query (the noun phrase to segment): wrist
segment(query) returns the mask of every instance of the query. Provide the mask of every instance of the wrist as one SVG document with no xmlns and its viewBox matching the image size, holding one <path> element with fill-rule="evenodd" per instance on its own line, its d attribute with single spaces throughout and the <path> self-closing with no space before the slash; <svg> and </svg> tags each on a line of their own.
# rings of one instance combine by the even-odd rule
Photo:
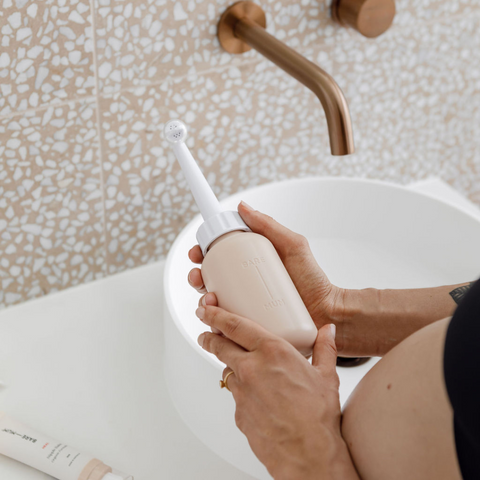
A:
<svg viewBox="0 0 480 480">
<path fill-rule="evenodd" d="M 326 473 L 325 477 L 316 477 L 318 478 L 336 480 L 361 480 L 358 474 L 346 443 L 342 437 L 340 437 L 337 443 L 336 450 L 336 454 L 334 459 L 330 464 L 331 468 Z"/>
<path fill-rule="evenodd" d="M 347 446 L 343 438 L 340 437 L 332 442 L 332 438 L 328 443 L 323 443 L 320 450 L 323 454 L 319 455 L 317 450 L 314 456 L 304 466 L 296 465 L 291 468 L 282 469 L 283 476 L 278 478 L 288 480 L 294 479 L 311 480 L 360 480 Z"/>
<path fill-rule="evenodd" d="M 379 354 L 376 342 L 378 325 L 375 323 L 376 313 L 379 307 L 379 291 L 373 288 L 361 289 L 363 290 L 345 289 L 338 289 L 335 307 L 331 314 L 331 318 L 337 327 L 337 334 L 336 339 L 338 354 L 348 356 L 374 356 Z"/>
<path fill-rule="evenodd" d="M 327 297 L 327 301 L 322 302 L 322 312 L 323 320 L 322 324 L 329 323 L 342 323 L 345 313 L 345 297 L 348 289 L 341 288 L 331 284 Z"/>
</svg>

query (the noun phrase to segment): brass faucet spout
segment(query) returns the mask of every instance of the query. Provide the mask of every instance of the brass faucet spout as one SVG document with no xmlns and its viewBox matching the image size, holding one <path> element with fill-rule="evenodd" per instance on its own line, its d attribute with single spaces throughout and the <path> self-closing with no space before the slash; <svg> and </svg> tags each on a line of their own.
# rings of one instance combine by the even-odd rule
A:
<svg viewBox="0 0 480 480">
<path fill-rule="evenodd" d="M 332 155 L 346 155 L 354 152 L 354 145 L 351 121 L 347 103 L 342 91 L 333 78 L 318 66 L 311 62 L 294 50 L 268 33 L 263 26 L 256 22 L 249 13 L 253 9 L 256 14 L 258 7 L 251 2 L 239 2 L 231 7 L 232 11 L 225 12 L 219 24 L 219 37 L 222 44 L 222 36 L 228 28 L 236 39 L 247 44 L 252 47 L 312 91 L 319 99 L 325 112 L 329 133 L 331 151 Z M 244 11 L 238 8 L 241 4 L 245 4 Z M 248 47 L 241 50 L 246 51 Z"/>
</svg>

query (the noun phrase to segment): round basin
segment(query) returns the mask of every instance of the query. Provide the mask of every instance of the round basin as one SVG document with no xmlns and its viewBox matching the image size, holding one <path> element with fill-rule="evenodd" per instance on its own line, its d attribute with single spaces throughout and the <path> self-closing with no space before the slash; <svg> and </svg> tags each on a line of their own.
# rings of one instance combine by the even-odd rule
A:
<svg viewBox="0 0 480 480">
<path fill-rule="evenodd" d="M 268 184 L 238 193 L 221 202 L 226 209 L 235 209 L 242 198 L 254 208 L 270 215 L 289 228 L 306 236 L 317 260 L 333 283 L 345 288 L 420 288 L 471 281 L 480 276 L 480 222 L 473 216 L 449 204 L 397 185 L 377 181 L 336 178 L 307 178 Z M 194 433 L 216 453 L 251 476 L 260 480 L 272 478 L 253 454 L 244 435 L 237 429 L 234 420 L 235 405 L 230 393 L 220 389 L 218 384 L 224 365 L 199 347 L 196 339 L 206 328 L 194 315 L 199 296 L 187 283 L 187 274 L 193 266 L 186 254 L 196 242 L 195 233 L 202 221 L 198 215 L 180 233 L 169 252 L 165 269 L 165 376 L 172 399 L 181 416 Z M 342 405 L 363 376 L 379 359 L 374 359 L 356 368 L 338 368 L 341 386 L 340 394 Z"/>
</svg>

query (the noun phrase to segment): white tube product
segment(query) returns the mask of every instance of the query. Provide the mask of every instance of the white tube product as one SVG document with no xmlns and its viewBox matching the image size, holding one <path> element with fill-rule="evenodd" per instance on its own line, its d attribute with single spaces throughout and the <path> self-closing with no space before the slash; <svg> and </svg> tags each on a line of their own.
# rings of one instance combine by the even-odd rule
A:
<svg viewBox="0 0 480 480">
<path fill-rule="evenodd" d="M 111 468 L 92 456 L 78 451 L 66 444 L 38 432 L 5 414 L 0 411 L 0 454 L 7 456 L 60 480 L 133 480 L 133 476 L 128 476 L 115 472 Z"/>
</svg>

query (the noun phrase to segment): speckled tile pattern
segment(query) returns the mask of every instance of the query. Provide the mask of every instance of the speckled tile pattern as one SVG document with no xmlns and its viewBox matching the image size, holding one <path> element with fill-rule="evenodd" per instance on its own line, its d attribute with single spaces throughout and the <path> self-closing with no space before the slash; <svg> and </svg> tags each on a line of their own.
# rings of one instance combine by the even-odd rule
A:
<svg viewBox="0 0 480 480">
<path fill-rule="evenodd" d="M 163 104 L 172 93 L 167 85 L 137 89 L 135 92 L 126 92 L 101 101 L 102 116 L 101 121 L 104 144 L 104 156 L 103 167 L 105 183 L 105 203 L 107 234 L 108 273 L 111 273 L 148 262 L 163 255 L 183 224 L 183 213 L 173 207 L 170 196 L 175 194 L 177 181 L 181 178 L 173 158 L 166 158 L 161 132 L 157 128 L 167 111 Z M 189 209 L 191 201 L 183 202 Z M 175 179 L 171 174 L 175 171 Z"/>
<path fill-rule="evenodd" d="M 162 128 L 166 118 L 182 117 L 188 122 L 191 136 L 188 142 L 200 162 L 209 181 L 220 198 L 239 189 L 279 178 L 284 178 L 317 169 L 311 162 L 300 163 L 299 156 L 308 154 L 309 144 L 292 134 L 296 129 L 296 120 L 309 109 L 312 97 L 289 78 L 281 75 L 277 69 L 263 62 L 228 68 L 216 77 L 196 76 L 116 95 L 102 102 L 102 127 L 106 145 L 104 155 L 109 160 L 104 162 L 106 203 L 108 262 L 110 272 L 141 264 L 164 255 L 179 231 L 197 211 L 182 174 L 169 145 L 162 139 Z M 326 130 L 322 112 L 310 109 L 323 128 L 318 129 L 326 142 Z M 188 99 L 194 100 L 186 112 L 183 103 Z M 297 94 L 296 101 L 292 103 L 292 96 Z M 285 135 L 292 137 L 284 142 Z M 305 124 L 311 128 L 311 120 Z"/>
<path fill-rule="evenodd" d="M 40 2 L 27 0 L 3 0 L 3 8 L 0 8 L 0 116 L 58 102 L 63 102 L 84 96 L 92 95 L 94 87 L 93 50 L 93 41 L 90 5 L 87 0 L 49 0 Z"/>
<path fill-rule="evenodd" d="M 324 113 L 314 95 L 253 51 L 236 57 L 222 52 L 215 35 L 217 19 L 230 2 L 226 0 L 58 0 L 54 1 L 0 0 L 0 28 L 2 43 L 0 65 L 0 306 L 6 306 L 164 258 L 178 233 L 198 211 L 169 146 L 162 139 L 162 127 L 170 118 L 182 118 L 190 128 L 189 144 L 219 198 L 256 185 L 289 178 L 316 175 L 353 176 L 383 179 L 404 184 L 436 174 L 480 205 L 480 0 L 397 0 L 397 15 L 391 30 L 377 39 L 365 39 L 351 29 L 339 28 L 328 15 L 329 0 L 265 0 L 261 4 L 267 13 L 268 30 L 332 74 L 343 90 L 350 106 L 357 151 L 353 156 L 338 158 L 330 156 Z"/>
<path fill-rule="evenodd" d="M 125 88 L 163 81 L 168 76 L 176 77 L 234 64 L 238 65 L 256 56 L 255 51 L 233 56 L 223 51 L 215 35 L 217 22 L 223 12 L 232 2 L 225 0 L 210 2 L 202 0 L 179 1 L 175 0 L 139 0 L 135 2 L 112 0 L 95 0 L 97 12 L 97 35 L 98 75 L 101 92 L 108 94 Z M 297 3 L 286 0 L 269 0 L 260 3 L 266 13 L 269 32 L 288 43 L 293 49 L 320 42 L 332 43 L 351 38 L 352 31 L 337 28 L 329 16 L 325 3 L 317 0 L 303 0 Z"/>
<path fill-rule="evenodd" d="M 105 269 L 105 250 L 102 196 L 98 150 L 98 141 L 94 102 L 82 102 L 56 106 L 0 120 L 0 231 L 0 301 L 6 305 L 102 277 Z"/>
<path fill-rule="evenodd" d="M 456 16 L 467 15 L 477 12 L 480 7 L 480 0 L 457 0 L 453 1 L 433 0 L 395 0 L 397 13 L 395 19 L 394 24 L 399 27 L 420 24 L 438 19 L 449 18 Z"/>
<path fill-rule="evenodd" d="M 357 142 L 358 174 L 404 183 L 433 174 L 438 175 L 474 201 L 479 201 L 478 191 L 480 184 L 478 157 L 480 114 L 480 53 L 479 45 L 480 18 L 478 15 L 434 24 L 421 28 L 417 27 L 389 33 L 376 42 L 367 39 L 359 41 L 356 50 L 347 45 L 335 46 L 329 57 L 340 59 L 331 63 L 329 69 L 340 85 L 348 99 Z M 456 153 L 456 162 L 446 160 Z M 320 54 L 317 62 L 325 57 Z"/>
<path fill-rule="evenodd" d="M 109 248 L 109 268 L 113 271 L 142 264 L 165 254 L 174 238 L 172 228 L 180 228 L 193 217 L 197 210 L 169 147 L 160 135 L 166 118 L 184 118 L 190 128 L 190 145 L 218 196 L 222 197 L 258 184 L 293 177 L 309 175 L 335 175 L 367 177 L 404 183 L 436 173 L 468 196 L 480 183 L 480 178 L 471 148 L 478 143 L 475 132 L 480 119 L 480 70 L 468 69 L 469 62 L 480 65 L 480 50 L 466 41 L 480 31 L 480 18 L 463 19 L 429 28 L 411 27 L 409 33 L 393 32 L 376 44 L 369 40 L 348 42 L 325 48 L 318 58 L 319 63 L 326 64 L 343 89 L 349 102 L 355 131 L 357 154 L 336 159 L 330 155 L 325 118 L 319 102 L 309 91 L 267 61 L 260 61 L 225 69 L 217 75 L 191 76 L 117 95 L 105 100 L 102 106 L 102 123 L 108 146 L 104 156 L 113 160 L 106 164 L 107 227 Z M 444 155 L 459 155 L 459 145 L 469 146 L 460 150 L 464 158 L 453 164 L 444 160 Z M 422 81 L 416 83 L 415 74 L 422 71 Z M 459 165 L 463 168 L 462 176 L 457 173 Z M 452 71 L 456 65 L 460 72 Z"/>
</svg>

